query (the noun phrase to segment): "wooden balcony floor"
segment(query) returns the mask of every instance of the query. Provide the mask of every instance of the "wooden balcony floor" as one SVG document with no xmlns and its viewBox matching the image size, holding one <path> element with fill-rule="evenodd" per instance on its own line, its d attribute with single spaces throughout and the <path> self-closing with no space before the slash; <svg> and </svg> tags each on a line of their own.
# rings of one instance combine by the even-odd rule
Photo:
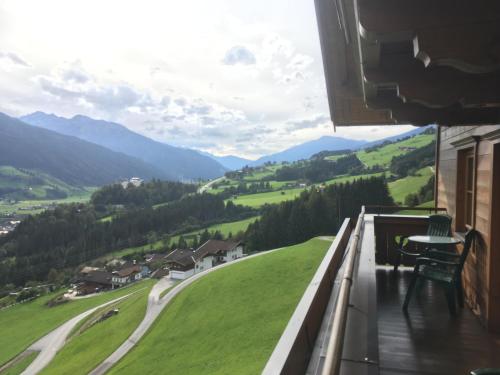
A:
<svg viewBox="0 0 500 375">
<path fill-rule="evenodd" d="M 489 334 L 467 307 L 460 309 L 456 317 L 451 317 L 448 312 L 445 296 L 442 289 L 429 283 L 422 286 L 419 294 L 415 293 L 414 297 L 410 303 L 408 317 L 401 310 L 411 272 L 403 269 L 396 275 L 388 267 L 378 267 L 376 271 L 380 375 L 408 374 L 437 375 L 450 374 L 454 375 L 467 374 L 473 369 L 485 367 L 500 367 L 500 335 Z"/>
</svg>

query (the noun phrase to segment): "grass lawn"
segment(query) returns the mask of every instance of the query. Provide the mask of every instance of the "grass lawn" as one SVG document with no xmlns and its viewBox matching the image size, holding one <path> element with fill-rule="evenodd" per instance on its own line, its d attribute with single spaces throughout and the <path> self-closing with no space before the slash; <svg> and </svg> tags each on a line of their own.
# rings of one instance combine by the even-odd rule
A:
<svg viewBox="0 0 500 375">
<path fill-rule="evenodd" d="M 20 209 L 25 208 L 42 205 L 42 206 L 49 205 L 52 203 L 57 204 L 71 203 L 84 202 L 88 202 L 95 188 L 84 188 L 87 190 L 79 192 L 68 197 L 63 199 L 49 200 L 24 200 L 13 204 L 7 203 L 4 201 L 0 201 L 0 214 L 10 213 L 26 215 L 35 215 L 45 210 L 43 209 Z"/>
<path fill-rule="evenodd" d="M 325 184 L 328 185 L 344 183 L 348 182 L 352 182 L 356 180 L 382 176 L 385 172 L 378 172 L 380 173 L 366 174 L 354 176 L 342 176 L 326 181 Z"/>
<path fill-rule="evenodd" d="M 373 152 L 367 152 L 363 150 L 359 151 L 356 153 L 358 157 L 365 165 L 369 167 L 377 164 L 388 167 L 393 157 L 408 153 L 409 151 L 400 149 L 400 147 L 414 147 L 419 148 L 427 145 L 435 139 L 435 135 L 431 134 L 421 134 L 404 141 L 399 142 L 385 146 Z"/>
<path fill-rule="evenodd" d="M 246 231 L 249 225 L 257 220 L 260 216 L 255 216 L 244 220 L 226 223 L 218 224 L 213 225 L 206 228 L 209 232 L 213 232 L 218 231 L 225 236 L 228 236 L 230 232 L 234 235 L 240 231 Z M 196 235 L 200 235 L 205 229 L 201 229 L 183 234 L 182 235 L 185 239 L 192 238 Z M 181 235 L 178 235 L 171 238 L 171 243 L 178 242 Z"/>
<path fill-rule="evenodd" d="M 226 267 L 205 276 L 191 285 L 176 297 L 160 316 L 148 333 L 131 352 L 108 373 L 112 374 L 181 374 L 185 375 L 212 374 L 225 374 L 252 375 L 260 373 L 265 365 L 303 293 L 330 245 L 329 241 L 314 239 L 306 242 Z"/>
<path fill-rule="evenodd" d="M 14 365 L 5 370 L 5 371 L 1 372 L 1 375 L 18 375 L 20 374 L 31 364 L 38 354 L 37 352 L 32 352 L 17 363 Z"/>
<path fill-rule="evenodd" d="M 260 207 L 267 203 L 268 204 L 276 204 L 288 200 L 292 200 L 299 196 L 304 189 L 305 188 L 297 188 L 295 189 L 289 189 L 280 191 L 276 191 L 263 193 L 242 195 L 237 197 L 237 199 L 231 199 L 234 204 L 248 206 L 256 208 Z"/>
<path fill-rule="evenodd" d="M 396 204 L 400 205 L 404 204 L 404 200 L 407 195 L 411 193 L 417 193 L 419 189 L 427 183 L 429 179 L 433 174 L 433 170 L 429 167 L 425 167 L 417 171 L 416 176 L 409 176 L 389 183 L 389 190 L 392 197 L 393 197 Z"/>
<path fill-rule="evenodd" d="M 142 286 L 148 287 L 121 301 L 113 307 L 119 309 L 118 315 L 112 317 L 100 323 L 94 325 L 71 339 L 55 357 L 51 363 L 40 374 L 87 374 L 105 359 L 127 339 L 144 317 L 147 304 L 147 297 L 155 280 L 150 280 Z"/>
<path fill-rule="evenodd" d="M 158 240 L 158 241 L 144 245 L 140 246 L 127 248 L 110 253 L 102 257 L 101 259 L 110 259 L 116 257 L 122 257 L 126 255 L 132 254 L 144 251 L 155 251 L 163 249 L 165 246 L 163 240 Z"/>
<path fill-rule="evenodd" d="M 60 292 L 50 294 L 39 298 L 31 302 L 17 305 L 0 311 L 0 325 L 2 334 L 0 336 L 0 365 L 6 362 L 21 352 L 38 339 L 71 318 L 91 308 L 99 305 L 108 301 L 144 287 L 149 286 L 149 281 L 143 281 L 126 288 L 120 289 L 92 297 L 73 301 L 54 307 L 48 308 L 45 303 Z"/>
</svg>

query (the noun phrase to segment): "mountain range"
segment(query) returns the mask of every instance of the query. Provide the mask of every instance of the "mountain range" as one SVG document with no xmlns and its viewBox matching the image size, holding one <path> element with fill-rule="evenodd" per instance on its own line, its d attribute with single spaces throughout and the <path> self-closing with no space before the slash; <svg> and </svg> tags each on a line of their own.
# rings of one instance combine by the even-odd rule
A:
<svg viewBox="0 0 500 375">
<path fill-rule="evenodd" d="M 0 113 L 0 165 L 39 171 L 46 173 L 74 186 L 97 186 L 111 183 L 115 181 L 136 176 L 146 179 L 167 177 L 163 172 L 140 160 L 92 143 L 44 129 L 31 126 L 24 123 L 19 120 Z"/>
<path fill-rule="evenodd" d="M 413 136 L 421 133 L 427 129 L 427 127 L 420 127 L 401 134 L 370 142 L 362 140 L 356 140 L 333 136 L 324 136 L 318 139 L 310 141 L 294 146 L 283 151 L 262 157 L 249 163 L 249 165 L 254 166 L 262 165 L 267 162 L 280 162 L 284 161 L 291 162 L 303 159 L 308 159 L 313 155 L 322 151 L 353 150 L 369 147 L 388 141 L 395 141 L 404 138 Z"/>
<path fill-rule="evenodd" d="M 53 131 L 58 133 L 75 137 L 139 159 L 162 172 L 162 175 L 171 180 L 185 180 L 210 179 L 222 176 L 227 169 L 215 160 L 193 150 L 176 147 L 159 142 L 153 140 L 130 130 L 124 126 L 116 123 L 93 119 L 82 115 L 77 115 L 71 118 L 66 118 L 40 112 L 36 112 L 19 118 L 24 122 L 33 126 Z"/>
<path fill-rule="evenodd" d="M 183 180 L 210 179 L 222 176 L 228 170 L 240 169 L 246 165 L 255 166 L 270 162 L 293 161 L 309 158 L 318 152 L 350 149 L 354 150 L 375 145 L 382 142 L 395 140 L 421 133 L 427 128 L 418 128 L 405 133 L 372 142 L 329 136 L 324 136 L 316 140 L 306 142 L 276 153 L 264 156 L 256 160 L 251 160 L 235 156 L 217 156 L 204 152 L 176 147 L 156 141 L 136 133 L 119 124 L 77 115 L 71 118 L 66 118 L 40 112 L 36 112 L 16 119 L 0 113 L 0 165 L 40 170 L 75 186 L 98 186 L 122 179 L 136 176 L 146 179 L 155 178 L 173 180 Z"/>
</svg>

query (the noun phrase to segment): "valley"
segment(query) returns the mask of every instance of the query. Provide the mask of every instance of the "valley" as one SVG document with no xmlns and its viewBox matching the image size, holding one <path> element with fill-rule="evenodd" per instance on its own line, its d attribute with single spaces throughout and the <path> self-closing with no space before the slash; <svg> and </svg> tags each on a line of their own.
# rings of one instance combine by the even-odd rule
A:
<svg viewBox="0 0 500 375">
<path fill-rule="evenodd" d="M 0 167 L 0 186 L 7 189 L 0 204 L 0 215 L 6 220 L 24 222 L 8 236 L 0 237 L 0 259 L 2 294 L 0 306 L 13 306 L 0 311 L 0 323 L 12 325 L 7 335 L 14 344 L 0 359 L 0 365 L 15 357 L 16 361 L 4 373 L 19 373 L 36 359 L 29 351 L 18 357 L 29 345 L 67 319 L 117 297 L 134 294 L 92 315 L 96 319 L 115 308 L 120 313 L 97 328 L 93 326 L 73 333 L 61 350 L 41 373 L 87 373 L 97 366 L 129 337 L 144 317 L 147 295 L 156 281 L 149 278 L 109 292 L 50 306 L 50 301 L 59 299 L 65 287 L 80 285 L 85 268 L 115 275 L 128 265 L 141 265 L 152 275 L 168 273 L 168 257 L 177 249 L 199 249 L 209 241 L 245 243 L 245 255 L 265 255 L 215 271 L 190 285 L 168 304 L 135 350 L 128 354 L 111 369 L 111 373 L 131 373 L 135 371 L 157 371 L 156 363 L 166 364 L 155 359 L 162 354 L 155 350 L 159 339 L 178 337 L 178 333 L 171 329 L 173 322 L 180 327 L 179 315 L 187 323 L 198 320 L 203 312 L 207 323 L 190 334 L 183 327 L 184 339 L 168 349 L 176 358 L 168 363 L 173 372 L 185 359 L 181 354 L 182 348 L 197 345 L 217 346 L 219 341 L 193 340 L 199 330 L 209 331 L 218 325 L 218 304 L 237 303 L 241 308 L 241 314 L 236 314 L 230 324 L 240 324 L 241 320 L 253 323 L 239 333 L 249 338 L 242 350 L 250 350 L 248 344 L 253 332 L 266 331 L 265 348 L 255 353 L 251 361 L 238 363 L 232 370 L 250 374 L 263 366 L 304 288 L 326 251 L 340 224 L 338 212 L 348 216 L 356 214 L 360 203 L 432 206 L 429 188 L 434 172 L 429 164 L 434 136 L 431 130 L 405 139 L 382 142 L 365 149 L 322 151 L 306 159 L 290 162 L 269 162 L 264 165 L 225 172 L 224 176 L 207 183 L 190 184 L 157 180 L 144 181 L 136 186 L 115 184 L 98 187 L 76 186 L 38 170 L 12 166 Z M 278 295 L 287 298 L 279 303 L 280 309 L 272 312 L 266 325 L 255 331 L 256 324 L 263 321 L 244 314 L 258 296 L 264 307 L 266 301 L 259 293 L 263 283 L 274 292 L 266 296 L 275 301 Z M 15 322 L 27 313 L 35 315 L 44 322 L 29 334 L 26 327 Z M 302 268 L 301 276 L 286 284 L 287 293 L 280 292 L 280 280 Z M 193 364 L 186 372 L 195 374 L 213 355 L 208 351 L 207 358 Z M 229 367 L 228 361 L 210 361 L 210 367 Z M 197 300 L 196 308 L 185 311 L 185 303 Z M 238 300 L 242 286 L 247 284 L 245 298 Z M 227 335 L 216 338 L 232 341 L 233 329 Z M 407 172 L 402 176 L 398 171 L 402 165 Z M 137 362 L 137 356 L 152 359 Z M 169 290 L 160 296 L 169 299 Z M 204 300 L 208 289 L 211 298 Z M 282 249 L 267 254 L 270 249 Z M 96 341 L 107 344 L 101 347 Z"/>
</svg>

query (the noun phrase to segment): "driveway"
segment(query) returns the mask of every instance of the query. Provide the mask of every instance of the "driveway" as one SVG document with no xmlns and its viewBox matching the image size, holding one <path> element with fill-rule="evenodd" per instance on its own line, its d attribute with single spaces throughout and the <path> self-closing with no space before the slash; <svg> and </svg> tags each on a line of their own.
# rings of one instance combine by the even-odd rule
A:
<svg viewBox="0 0 500 375">
<path fill-rule="evenodd" d="M 90 315 L 97 310 L 108 305 L 116 302 L 128 297 L 134 293 L 131 293 L 124 296 L 120 297 L 91 309 L 84 312 L 71 319 L 46 335 L 37 341 L 28 348 L 27 351 L 36 352 L 40 352 L 33 362 L 26 368 L 22 375 L 33 375 L 39 372 L 53 359 L 56 354 L 64 345 L 67 338 L 75 326 L 83 319 Z"/>
<path fill-rule="evenodd" d="M 132 349 L 136 344 L 144 335 L 151 326 L 162 311 L 174 297 L 195 281 L 209 273 L 213 272 L 221 268 L 227 267 L 239 262 L 243 261 L 272 252 L 281 250 L 281 248 L 268 251 L 264 251 L 247 257 L 242 258 L 217 266 L 194 275 L 178 284 L 164 296 L 160 300 L 159 295 L 165 288 L 168 282 L 163 280 L 167 280 L 173 284 L 170 279 L 162 279 L 163 287 L 159 285 L 156 290 L 151 292 L 148 302 L 147 312 L 144 319 L 128 339 L 113 353 L 102 363 L 88 375 L 100 375 L 104 374 Z"/>
</svg>

